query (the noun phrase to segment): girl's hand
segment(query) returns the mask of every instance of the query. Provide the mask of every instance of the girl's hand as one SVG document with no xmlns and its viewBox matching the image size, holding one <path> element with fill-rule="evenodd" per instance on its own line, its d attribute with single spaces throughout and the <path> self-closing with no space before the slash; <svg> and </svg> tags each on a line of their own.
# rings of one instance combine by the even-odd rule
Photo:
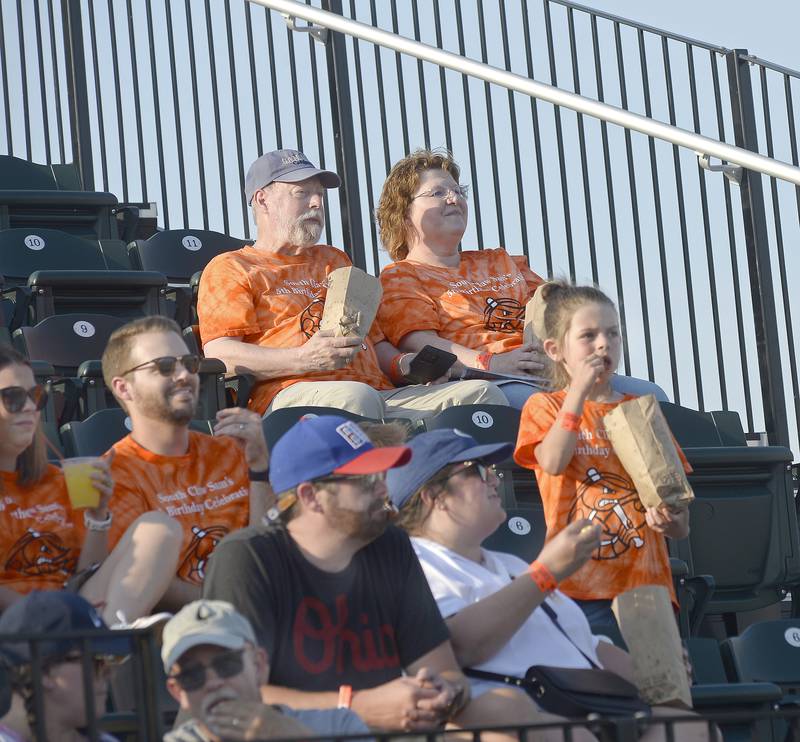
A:
<svg viewBox="0 0 800 742">
<path fill-rule="evenodd" d="M 689 532 L 689 512 L 687 507 L 679 508 L 663 504 L 659 506 L 646 508 L 645 516 L 647 524 L 654 531 L 670 538 L 677 539 L 685 538 Z"/>
<path fill-rule="evenodd" d="M 575 386 L 577 390 L 584 394 L 589 394 L 606 369 L 606 362 L 604 357 L 595 353 L 578 361 L 571 380 L 571 386 Z"/>
<path fill-rule="evenodd" d="M 105 520 L 108 515 L 108 504 L 110 499 L 113 494 L 114 482 L 111 472 L 111 465 L 115 453 L 113 449 L 108 455 L 97 459 L 90 477 L 94 486 L 100 494 L 99 502 L 97 507 L 88 509 L 89 516 L 96 520 Z"/>
</svg>

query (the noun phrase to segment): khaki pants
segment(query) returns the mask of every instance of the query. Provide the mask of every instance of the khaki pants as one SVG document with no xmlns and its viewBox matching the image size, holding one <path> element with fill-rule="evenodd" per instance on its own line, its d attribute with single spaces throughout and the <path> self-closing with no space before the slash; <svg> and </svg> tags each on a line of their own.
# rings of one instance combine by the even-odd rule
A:
<svg viewBox="0 0 800 742">
<path fill-rule="evenodd" d="M 338 408 L 372 419 L 406 418 L 414 422 L 430 417 L 449 407 L 471 404 L 508 404 L 504 394 L 490 382 L 474 380 L 451 382 L 435 385 L 415 385 L 384 391 L 378 391 L 363 383 L 349 381 L 299 382 L 283 390 L 274 398 L 265 415 L 276 409 L 298 406 L 321 406 Z"/>
</svg>

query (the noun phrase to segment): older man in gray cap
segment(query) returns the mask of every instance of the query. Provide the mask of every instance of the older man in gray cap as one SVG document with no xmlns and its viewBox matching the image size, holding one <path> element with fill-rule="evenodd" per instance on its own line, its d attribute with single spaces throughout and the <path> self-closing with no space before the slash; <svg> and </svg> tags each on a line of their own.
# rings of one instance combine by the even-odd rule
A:
<svg viewBox="0 0 800 742">
<path fill-rule="evenodd" d="M 495 386 L 481 380 L 395 388 L 380 366 L 389 372 L 390 362 L 398 353 L 374 323 L 368 337 L 334 337 L 332 331 L 319 330 L 326 294 L 326 279 L 331 270 L 352 265 L 343 250 L 317 243 L 325 223 L 324 190 L 339 187 L 340 179 L 335 173 L 315 167 L 303 153 L 293 150 L 277 150 L 258 157 L 246 176 L 245 195 L 252 208 L 257 230 L 256 244 L 215 257 L 204 270 L 199 290 L 198 311 L 201 338 L 206 355 L 222 359 L 230 372 L 253 372 L 257 380 L 249 406 L 262 414 L 281 407 L 311 405 L 335 407 L 373 418 L 393 417 L 421 418 L 458 404 L 483 403 L 507 404 L 504 396 Z M 406 371 L 413 354 L 405 354 L 399 375 Z"/>
</svg>

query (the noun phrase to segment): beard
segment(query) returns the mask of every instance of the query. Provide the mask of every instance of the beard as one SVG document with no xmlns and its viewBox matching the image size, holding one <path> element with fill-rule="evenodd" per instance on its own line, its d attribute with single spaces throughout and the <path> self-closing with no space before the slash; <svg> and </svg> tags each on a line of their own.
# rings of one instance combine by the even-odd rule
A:
<svg viewBox="0 0 800 742">
<path fill-rule="evenodd" d="M 320 238 L 323 227 L 322 215 L 316 211 L 308 211 L 301 215 L 296 219 L 287 225 L 288 239 L 289 243 L 294 245 L 307 247 L 317 244 Z"/>
<path fill-rule="evenodd" d="M 391 519 L 391 515 L 385 507 L 384 501 L 377 501 L 366 511 L 357 511 L 341 508 L 332 497 L 328 502 L 326 510 L 329 525 L 347 537 L 359 540 L 366 544 L 370 543 L 384 533 Z"/>
<path fill-rule="evenodd" d="M 198 383 L 190 384 L 173 384 L 166 390 L 159 394 L 154 393 L 141 396 L 139 400 L 139 407 L 143 415 L 148 418 L 162 420 L 177 426 L 185 426 L 193 419 L 196 410 L 198 393 Z M 175 402 L 176 393 L 187 389 L 192 392 L 191 402 Z"/>
</svg>

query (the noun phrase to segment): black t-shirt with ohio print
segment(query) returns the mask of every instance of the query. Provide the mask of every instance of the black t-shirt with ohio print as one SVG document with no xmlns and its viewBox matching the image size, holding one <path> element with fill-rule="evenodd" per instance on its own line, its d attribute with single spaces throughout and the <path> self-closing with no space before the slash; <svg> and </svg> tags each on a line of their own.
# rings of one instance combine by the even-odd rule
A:
<svg viewBox="0 0 800 742">
<path fill-rule="evenodd" d="M 224 539 L 216 548 L 204 584 L 204 597 L 229 601 L 251 621 L 259 642 L 269 654 L 271 684 L 308 691 L 331 691 L 346 683 L 356 690 L 374 687 L 399 677 L 402 670 L 450 638 L 407 535 L 391 525 L 383 535 L 359 551 L 346 569 L 336 574 L 320 570 L 305 559 L 284 527 L 277 526 L 244 528 Z"/>
</svg>

